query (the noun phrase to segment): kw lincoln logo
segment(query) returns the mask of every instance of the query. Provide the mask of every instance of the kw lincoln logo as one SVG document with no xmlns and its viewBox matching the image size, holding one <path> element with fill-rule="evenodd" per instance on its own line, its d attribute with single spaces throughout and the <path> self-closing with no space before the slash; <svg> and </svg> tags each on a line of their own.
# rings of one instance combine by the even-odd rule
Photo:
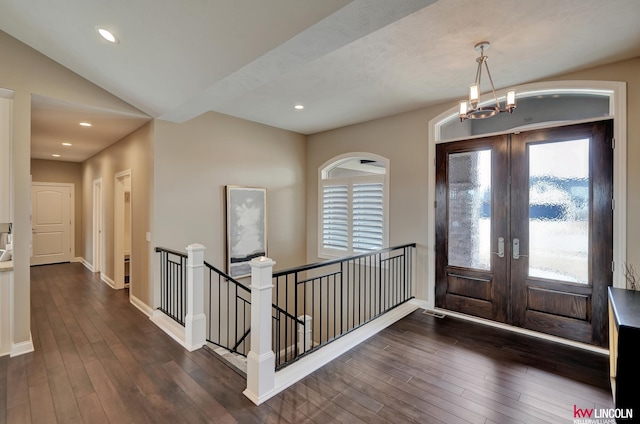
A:
<svg viewBox="0 0 640 424">
<path fill-rule="evenodd" d="M 579 408 L 574 404 L 573 416 L 574 418 L 574 424 L 616 424 L 617 419 L 619 423 L 624 420 L 633 420 L 633 409 L 612 408 L 608 409 L 603 408 L 599 409 L 593 408 Z"/>
</svg>

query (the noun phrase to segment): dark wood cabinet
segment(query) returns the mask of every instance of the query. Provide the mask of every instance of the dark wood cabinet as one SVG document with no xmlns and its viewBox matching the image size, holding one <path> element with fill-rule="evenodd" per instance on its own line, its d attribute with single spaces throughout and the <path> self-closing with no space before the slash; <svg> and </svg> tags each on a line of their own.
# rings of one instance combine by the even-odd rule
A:
<svg viewBox="0 0 640 424">
<path fill-rule="evenodd" d="M 633 410 L 633 419 L 625 422 L 640 422 L 640 397 L 638 393 L 638 385 L 640 381 L 640 292 L 609 287 L 609 314 L 610 362 L 611 384 L 616 408 Z"/>
</svg>

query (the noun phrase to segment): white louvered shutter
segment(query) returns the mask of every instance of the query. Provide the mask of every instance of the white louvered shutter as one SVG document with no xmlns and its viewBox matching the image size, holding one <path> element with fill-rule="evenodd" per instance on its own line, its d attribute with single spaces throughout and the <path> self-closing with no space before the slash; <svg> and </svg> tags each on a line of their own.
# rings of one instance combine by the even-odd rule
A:
<svg viewBox="0 0 640 424">
<path fill-rule="evenodd" d="M 365 184 L 354 184 L 352 190 L 352 226 L 352 246 L 353 252 L 364 252 L 383 248 L 384 236 L 384 204 L 383 191 L 384 187 L 382 183 L 367 183 Z"/>
<path fill-rule="evenodd" d="M 348 185 L 326 185 L 323 187 L 322 226 L 322 233 L 323 247 L 326 249 L 331 249 L 343 251 L 348 251 L 349 247 L 349 189 Z"/>
</svg>

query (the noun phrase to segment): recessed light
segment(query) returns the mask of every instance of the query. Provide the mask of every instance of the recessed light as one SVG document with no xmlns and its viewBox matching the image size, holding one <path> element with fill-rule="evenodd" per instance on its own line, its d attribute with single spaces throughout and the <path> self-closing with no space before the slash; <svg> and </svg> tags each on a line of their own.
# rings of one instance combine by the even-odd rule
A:
<svg viewBox="0 0 640 424">
<path fill-rule="evenodd" d="M 67 142 L 63 142 L 62 145 L 65 146 L 72 146 L 72 144 Z"/>
<path fill-rule="evenodd" d="M 103 38 L 111 43 L 113 43 L 118 44 L 119 42 L 118 38 L 110 31 L 104 28 L 98 28 L 98 32 Z"/>
<path fill-rule="evenodd" d="M 295 109 L 300 110 L 304 109 L 304 106 L 300 104 L 298 104 L 294 106 Z"/>
<path fill-rule="evenodd" d="M 59 154 L 52 154 L 52 156 L 58 158 L 62 156 Z"/>
<path fill-rule="evenodd" d="M 79 125 L 85 127 L 91 127 L 92 125 L 91 123 L 85 122 L 80 122 Z"/>
</svg>

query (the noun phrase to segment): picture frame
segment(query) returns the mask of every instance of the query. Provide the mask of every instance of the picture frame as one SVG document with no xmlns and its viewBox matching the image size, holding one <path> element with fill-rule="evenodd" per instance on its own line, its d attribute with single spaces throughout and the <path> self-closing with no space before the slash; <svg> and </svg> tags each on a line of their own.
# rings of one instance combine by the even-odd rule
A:
<svg viewBox="0 0 640 424">
<path fill-rule="evenodd" d="M 267 255 L 267 199 L 266 188 L 250 187 L 227 185 L 225 189 L 226 217 L 227 274 L 234 278 L 241 278 L 251 275 L 250 261 L 254 258 Z"/>
</svg>

